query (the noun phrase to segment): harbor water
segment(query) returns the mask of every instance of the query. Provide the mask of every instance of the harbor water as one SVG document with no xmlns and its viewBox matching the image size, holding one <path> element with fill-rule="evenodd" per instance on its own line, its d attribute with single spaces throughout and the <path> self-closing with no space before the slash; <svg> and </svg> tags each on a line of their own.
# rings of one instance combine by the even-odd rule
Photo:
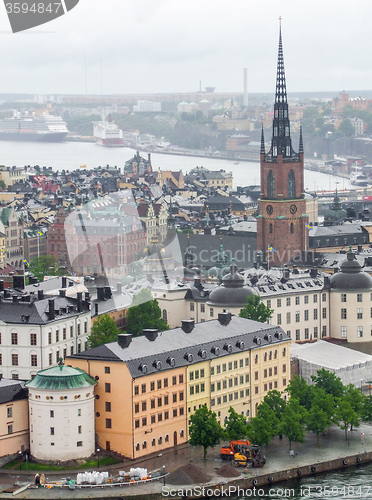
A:
<svg viewBox="0 0 372 500">
<path fill-rule="evenodd" d="M 0 165 L 13 166 L 36 165 L 50 167 L 55 171 L 80 169 L 84 164 L 88 169 L 107 165 L 120 167 L 123 171 L 124 163 L 133 156 L 136 151 L 128 148 L 105 148 L 92 143 L 74 142 L 51 143 L 0 141 Z M 155 153 L 151 153 L 153 170 L 161 169 L 165 170 L 181 170 L 186 173 L 196 166 L 202 166 L 211 170 L 218 170 L 222 169 L 233 173 L 234 186 L 258 185 L 260 181 L 260 167 L 258 162 L 249 162 L 241 161 L 236 165 L 234 161 L 219 158 L 186 156 Z M 337 186 L 339 190 L 350 188 L 349 179 L 315 171 L 305 170 L 305 189 L 309 191 L 323 191 L 334 190 Z M 148 153 L 141 153 L 145 158 Z"/>
</svg>

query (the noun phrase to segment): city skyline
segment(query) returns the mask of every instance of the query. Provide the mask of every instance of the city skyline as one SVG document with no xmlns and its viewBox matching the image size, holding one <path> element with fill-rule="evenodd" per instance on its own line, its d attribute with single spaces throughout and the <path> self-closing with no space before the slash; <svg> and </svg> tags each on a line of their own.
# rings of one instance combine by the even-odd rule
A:
<svg viewBox="0 0 372 500">
<path fill-rule="evenodd" d="M 286 55 L 286 72 L 289 83 L 288 92 L 354 90 L 371 88 L 372 72 L 366 65 L 369 53 L 365 50 L 372 36 L 366 21 L 372 13 L 372 5 L 364 0 L 358 3 L 358 9 L 350 10 L 350 4 L 345 1 L 314 2 L 300 5 L 286 0 L 279 2 L 269 0 L 261 4 L 252 1 L 228 3 L 222 0 L 204 2 L 159 0 L 155 3 L 145 0 L 139 2 L 112 0 L 107 4 L 100 0 L 90 0 L 89 5 L 82 0 L 73 10 L 48 24 L 17 34 L 11 33 L 9 22 L 5 15 L 1 16 L 0 25 L 1 44 L 0 55 L 3 75 L 0 93 L 8 92 L 97 94 L 163 92 L 190 92 L 199 90 L 199 81 L 204 87 L 216 87 L 216 92 L 243 91 L 243 68 L 248 68 L 248 93 L 272 93 L 276 60 L 275 48 L 278 35 L 278 17 L 282 16 L 283 44 Z"/>
</svg>

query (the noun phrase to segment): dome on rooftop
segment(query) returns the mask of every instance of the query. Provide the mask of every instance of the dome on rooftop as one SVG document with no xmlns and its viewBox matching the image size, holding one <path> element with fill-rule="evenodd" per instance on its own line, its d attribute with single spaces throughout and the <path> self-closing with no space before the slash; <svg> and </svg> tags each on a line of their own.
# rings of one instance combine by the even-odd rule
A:
<svg viewBox="0 0 372 500">
<path fill-rule="evenodd" d="M 233 262 L 230 267 L 230 272 L 223 277 L 221 285 L 217 287 L 210 293 L 208 303 L 210 305 L 219 306 L 240 307 L 244 306 L 248 297 L 255 295 L 255 291 L 250 287 L 244 285 L 244 279 L 242 275 L 238 273 L 236 264 Z"/>
<path fill-rule="evenodd" d="M 32 388 L 54 390 L 76 389 L 93 386 L 97 384 L 95 380 L 83 370 L 63 365 L 60 365 L 52 367 L 39 371 L 34 378 L 26 383 L 27 388 Z"/>
<path fill-rule="evenodd" d="M 330 285 L 332 289 L 349 290 L 367 290 L 372 289 L 372 277 L 367 272 L 363 271 L 359 263 L 355 258 L 354 252 L 347 252 L 347 259 L 342 264 L 339 272 L 333 275 L 330 279 Z"/>
</svg>

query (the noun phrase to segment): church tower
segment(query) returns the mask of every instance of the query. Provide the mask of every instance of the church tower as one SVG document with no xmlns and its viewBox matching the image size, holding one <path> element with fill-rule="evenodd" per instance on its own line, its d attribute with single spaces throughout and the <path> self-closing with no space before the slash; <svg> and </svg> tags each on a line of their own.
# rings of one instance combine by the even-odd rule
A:
<svg viewBox="0 0 372 500">
<path fill-rule="evenodd" d="M 274 113 L 271 144 L 270 149 L 266 154 L 263 128 L 262 127 L 260 161 L 261 189 L 259 204 L 259 215 L 257 219 L 257 251 L 263 250 L 269 263 L 280 265 L 286 263 L 296 255 L 308 249 L 308 230 L 306 226 L 309 221 L 306 212 L 306 203 L 304 195 L 304 159 L 302 135 L 302 129 L 300 130 L 299 153 L 295 152 L 292 146 L 288 108 L 281 30 L 280 26 Z"/>
</svg>

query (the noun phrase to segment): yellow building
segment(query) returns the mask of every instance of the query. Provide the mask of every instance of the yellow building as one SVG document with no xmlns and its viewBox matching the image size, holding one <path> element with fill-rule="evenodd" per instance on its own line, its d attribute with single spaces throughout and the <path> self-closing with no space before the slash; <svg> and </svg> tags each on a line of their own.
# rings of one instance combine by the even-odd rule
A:
<svg viewBox="0 0 372 500">
<path fill-rule="evenodd" d="M 182 327 L 159 333 L 155 330 L 144 330 L 144 335 L 132 339 L 131 335 L 121 334 L 118 341 L 100 346 L 66 358 L 66 364 L 83 369 L 98 380 L 96 391 L 96 429 L 99 445 L 133 459 L 187 442 L 189 417 L 194 411 L 204 405 L 216 412 L 222 425 L 231 405 L 239 413 L 249 416 L 255 416 L 256 408 L 270 389 L 278 389 L 283 395 L 289 375 L 289 348 L 290 338 L 278 327 L 233 316 L 228 313 L 220 313 L 217 319 L 196 324 L 191 320 L 182 321 Z"/>
<path fill-rule="evenodd" d="M 16 454 L 18 455 L 20 451 L 25 452 L 29 447 L 29 430 L 27 389 L 25 389 L 24 383 L 18 380 L 0 379 L 0 457 Z"/>
</svg>

